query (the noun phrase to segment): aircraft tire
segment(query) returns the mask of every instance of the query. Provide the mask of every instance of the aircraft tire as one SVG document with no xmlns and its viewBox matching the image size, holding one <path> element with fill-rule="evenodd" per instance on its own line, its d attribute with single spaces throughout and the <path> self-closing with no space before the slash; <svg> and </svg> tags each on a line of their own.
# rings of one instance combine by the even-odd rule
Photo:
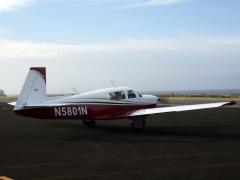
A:
<svg viewBox="0 0 240 180">
<path fill-rule="evenodd" d="M 146 125 L 145 117 L 144 116 L 141 116 L 132 118 L 131 119 L 132 122 L 131 123 L 131 128 L 135 130 L 140 129 L 144 129 Z"/>
<path fill-rule="evenodd" d="M 96 121 L 94 120 L 84 120 L 83 123 L 84 125 L 90 128 L 95 128 L 96 126 Z"/>
</svg>

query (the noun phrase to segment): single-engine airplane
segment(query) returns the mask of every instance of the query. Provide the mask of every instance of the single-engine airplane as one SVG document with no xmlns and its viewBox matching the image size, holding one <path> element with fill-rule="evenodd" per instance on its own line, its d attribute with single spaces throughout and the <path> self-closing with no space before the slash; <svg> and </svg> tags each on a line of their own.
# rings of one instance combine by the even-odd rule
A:
<svg viewBox="0 0 240 180">
<path fill-rule="evenodd" d="M 92 91 L 90 92 L 64 96 L 48 97 L 46 93 L 46 67 L 31 67 L 17 102 L 9 103 L 14 106 L 14 112 L 18 115 L 43 119 L 78 119 L 83 121 L 83 124 L 91 128 L 96 127 L 96 121 L 127 118 L 131 120 L 131 127 L 137 129 L 145 128 L 145 120 L 148 115 L 160 113 L 177 112 L 213 108 L 235 104 L 234 102 L 224 102 L 204 104 L 189 105 L 185 105 L 169 107 L 156 107 L 160 100 L 158 97 L 151 95 L 143 95 L 135 91 L 131 88 L 125 87 L 117 87 Z"/>
</svg>

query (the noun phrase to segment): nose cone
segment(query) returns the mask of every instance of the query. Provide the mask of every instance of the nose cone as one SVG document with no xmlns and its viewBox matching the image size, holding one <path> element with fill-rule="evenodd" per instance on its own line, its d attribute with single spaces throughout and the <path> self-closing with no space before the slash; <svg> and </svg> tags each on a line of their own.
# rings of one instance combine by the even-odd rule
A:
<svg viewBox="0 0 240 180">
<path fill-rule="evenodd" d="M 148 103 L 152 104 L 156 104 L 157 105 L 159 101 L 159 98 L 157 96 L 151 95 L 144 95 L 145 100 L 146 99 Z"/>
<path fill-rule="evenodd" d="M 160 100 L 159 97 L 155 96 L 153 96 L 153 98 L 154 104 L 158 104 Z"/>
</svg>

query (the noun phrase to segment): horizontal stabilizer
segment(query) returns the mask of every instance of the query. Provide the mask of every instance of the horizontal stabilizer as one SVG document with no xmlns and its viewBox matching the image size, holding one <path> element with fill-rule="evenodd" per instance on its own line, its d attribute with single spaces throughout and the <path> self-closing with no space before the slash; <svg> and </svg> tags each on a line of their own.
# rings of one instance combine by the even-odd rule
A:
<svg viewBox="0 0 240 180">
<path fill-rule="evenodd" d="M 16 102 L 12 102 L 8 103 L 9 105 L 14 106 L 16 105 Z"/>
<path fill-rule="evenodd" d="M 24 109 L 39 108 L 43 108 L 54 107 L 67 106 L 71 106 L 74 104 L 70 103 L 56 103 L 54 104 L 41 104 L 27 105 L 26 105 L 22 108 Z M 74 105 L 78 105 L 80 106 L 83 104 L 79 103 L 80 104 L 75 103 Z"/>
</svg>

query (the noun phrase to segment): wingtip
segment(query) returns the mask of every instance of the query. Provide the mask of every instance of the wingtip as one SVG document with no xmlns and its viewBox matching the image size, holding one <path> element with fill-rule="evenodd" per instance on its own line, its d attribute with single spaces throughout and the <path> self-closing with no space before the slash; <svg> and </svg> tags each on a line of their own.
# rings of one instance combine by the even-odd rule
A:
<svg viewBox="0 0 240 180">
<path fill-rule="evenodd" d="M 230 102 L 224 105 L 225 106 L 231 106 L 236 104 L 236 102 L 234 101 L 230 101 Z"/>
</svg>

